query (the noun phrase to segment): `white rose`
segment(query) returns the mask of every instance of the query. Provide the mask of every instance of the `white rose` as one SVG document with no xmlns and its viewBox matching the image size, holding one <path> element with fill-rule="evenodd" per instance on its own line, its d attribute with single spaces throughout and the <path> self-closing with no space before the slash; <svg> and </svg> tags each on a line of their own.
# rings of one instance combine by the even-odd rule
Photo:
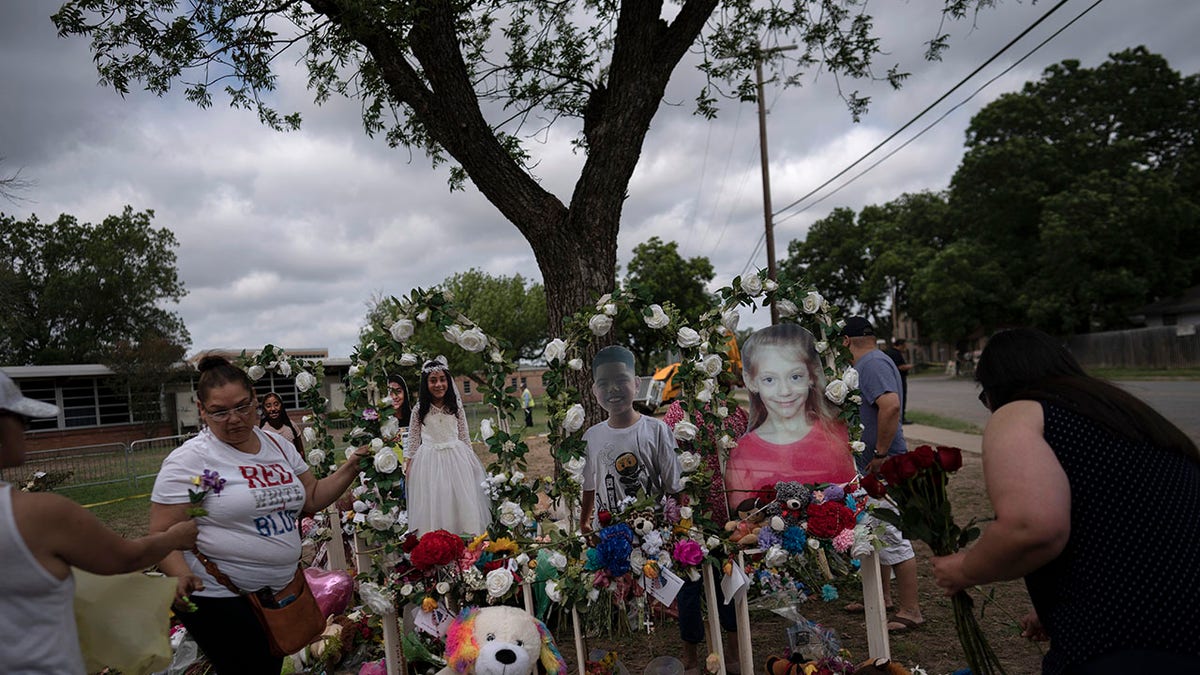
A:
<svg viewBox="0 0 1200 675">
<path fill-rule="evenodd" d="M 719 440 L 721 447 L 725 449 L 730 449 L 734 448 L 738 445 L 738 441 L 728 434 L 723 434 Z"/>
<path fill-rule="evenodd" d="M 492 350 L 490 353 L 490 358 L 493 363 L 503 363 L 504 358 L 502 353 L 498 350 Z"/>
<path fill-rule="evenodd" d="M 825 341 L 819 341 L 815 343 L 815 348 L 818 353 L 825 353 L 828 349 L 828 343 Z"/>
<path fill-rule="evenodd" d="M 381 425 L 381 436 L 388 439 L 394 439 L 399 434 L 400 426 L 399 420 L 395 417 L 391 417 Z"/>
<path fill-rule="evenodd" d="M 583 369 L 583 360 L 580 358 L 574 358 L 569 360 L 567 365 L 571 370 L 580 371 Z"/>
<path fill-rule="evenodd" d="M 680 517 L 683 520 L 687 520 L 692 518 L 693 514 L 693 509 L 689 506 L 684 506 L 679 509 Z"/>
<path fill-rule="evenodd" d="M 745 276 L 741 280 L 740 285 L 743 291 L 752 297 L 756 297 L 763 292 L 763 280 L 756 274 L 750 274 Z"/>
<path fill-rule="evenodd" d="M 674 430 L 674 437 L 679 441 L 689 441 L 694 440 L 698 432 L 698 427 L 687 420 L 682 420 L 676 423 Z"/>
<path fill-rule="evenodd" d="M 708 389 L 703 389 L 695 395 L 695 399 L 703 403 L 708 403 L 711 401 L 713 394 L 712 390 Z"/>
<path fill-rule="evenodd" d="M 529 555 L 525 553 L 521 553 L 516 557 L 515 561 L 518 567 L 524 567 L 529 563 L 530 559 Z"/>
<path fill-rule="evenodd" d="M 516 526 L 523 522 L 525 514 L 520 505 L 506 499 L 500 506 L 498 519 L 503 526 L 511 528 Z"/>
<path fill-rule="evenodd" d="M 802 306 L 805 313 L 810 314 L 814 314 L 821 310 L 824 303 L 824 300 L 820 294 L 815 291 L 810 291 L 802 300 Z"/>
<path fill-rule="evenodd" d="M 457 339 L 457 344 L 465 350 L 472 353 L 477 353 L 482 351 L 488 346 L 488 339 L 484 332 L 478 327 L 474 327 L 461 333 Z"/>
<path fill-rule="evenodd" d="M 514 471 L 512 475 L 509 480 L 510 483 L 515 484 L 519 484 L 525 478 L 525 474 L 520 471 Z M 510 440 L 508 443 L 512 443 Z"/>
<path fill-rule="evenodd" d="M 307 462 L 312 466 L 322 466 L 326 459 L 326 453 L 319 449 L 312 449 L 307 454 Z"/>
<path fill-rule="evenodd" d="M 666 327 L 670 322 L 670 317 L 664 311 L 660 305 L 653 304 L 649 306 L 650 315 L 643 315 L 643 319 L 647 326 L 656 330 Z"/>
<path fill-rule="evenodd" d="M 450 586 L 449 582 L 441 581 L 443 582 L 438 582 L 435 586 L 435 590 L 438 594 L 442 595 L 446 595 L 450 590 Z"/>
<path fill-rule="evenodd" d="M 763 563 L 769 567 L 776 568 L 785 564 L 788 558 L 788 553 L 781 546 L 775 545 L 768 549 L 764 556 Z"/>
<path fill-rule="evenodd" d="M 603 313 L 609 316 L 615 316 L 617 312 L 617 306 L 613 303 L 605 303 L 602 309 Z"/>
<path fill-rule="evenodd" d="M 715 536 L 710 535 L 705 542 L 705 547 L 711 550 L 716 549 L 721 543 L 719 539 Z"/>
<path fill-rule="evenodd" d="M 279 373 L 285 377 L 291 376 L 292 368 L 290 362 L 283 360 L 279 360 L 277 368 Z"/>
<path fill-rule="evenodd" d="M 612 298 L 612 293 L 606 293 L 596 300 L 596 307 L 597 311 L 602 311 L 605 305 L 609 305 Z"/>
<path fill-rule="evenodd" d="M 491 418 L 485 418 L 480 423 L 480 429 L 481 437 L 485 442 L 494 435 L 494 431 Z"/>
<path fill-rule="evenodd" d="M 370 443 L 371 446 L 374 451 L 379 451 L 384 445 L 384 441 L 380 438 L 373 438 Z"/>
<path fill-rule="evenodd" d="M 728 407 L 724 406 L 719 406 L 716 411 L 716 414 L 719 418 L 724 419 L 728 417 L 729 413 Z"/>
<path fill-rule="evenodd" d="M 544 350 L 544 357 L 547 362 L 552 364 L 554 360 L 560 360 L 566 357 L 566 345 L 564 341 L 558 338 L 556 338 L 548 342 Z"/>
<path fill-rule="evenodd" d="M 458 339 L 463 334 L 464 329 L 456 324 L 450 324 L 443 332 L 443 338 L 448 342 L 457 344 Z"/>
<path fill-rule="evenodd" d="M 606 335 L 610 330 L 613 324 L 613 319 L 609 316 L 605 314 L 597 314 L 592 316 L 588 323 L 589 328 L 594 335 L 599 336 Z"/>
<path fill-rule="evenodd" d="M 358 513 L 365 513 L 370 510 L 371 507 L 365 501 L 361 500 L 355 500 L 352 504 L 352 510 Z"/>
<path fill-rule="evenodd" d="M 547 596 L 552 602 L 561 603 L 563 599 L 557 580 L 551 579 L 546 582 L 545 589 Z"/>
<path fill-rule="evenodd" d="M 740 315 L 737 309 L 729 309 L 721 313 L 721 324 L 731 333 L 736 332 L 740 319 Z"/>
<path fill-rule="evenodd" d="M 849 389 L 841 379 L 836 379 L 827 384 L 825 391 L 825 395 L 829 400 L 838 405 L 842 405 L 849 393 Z"/>
<path fill-rule="evenodd" d="M 427 321 L 429 317 L 430 313 L 428 309 L 424 309 L 416 316 L 416 320 L 423 323 Z"/>
<path fill-rule="evenodd" d="M 402 318 L 393 323 L 389 328 L 389 332 L 396 341 L 403 342 L 412 336 L 415 330 L 415 326 L 412 320 L 406 318 Z"/>
<path fill-rule="evenodd" d="M 485 584 L 490 598 L 498 598 L 502 597 L 511 589 L 514 579 L 512 572 L 507 569 L 502 567 L 493 570 L 487 574 Z"/>
<path fill-rule="evenodd" d="M 798 312 L 798 308 L 792 301 L 785 299 L 779 299 L 776 303 L 777 310 L 780 317 L 790 317 L 796 315 Z"/>
<path fill-rule="evenodd" d="M 413 584 L 409 583 L 405 583 L 400 589 L 400 595 L 407 596 L 412 594 L 414 590 Z"/>
<path fill-rule="evenodd" d="M 778 284 L 775 280 L 769 279 L 764 280 L 763 285 L 764 290 L 768 292 L 772 292 L 778 289 Z"/>
<path fill-rule="evenodd" d="M 418 361 L 418 357 L 414 354 L 410 353 L 403 353 L 399 360 L 399 365 L 406 367 L 410 367 L 416 365 Z"/>
<path fill-rule="evenodd" d="M 841 378 L 848 388 L 853 389 L 857 389 L 859 385 L 859 373 L 854 367 L 848 367 L 842 374 Z"/>
<path fill-rule="evenodd" d="M 685 326 L 680 328 L 677 333 L 677 344 L 682 348 L 693 347 L 700 344 L 701 340 L 700 334 L 694 329 Z"/>
<path fill-rule="evenodd" d="M 820 548 L 821 543 L 816 537 L 812 537 L 807 540 L 807 544 L 809 548 L 815 551 Z"/>
<path fill-rule="evenodd" d="M 251 366 L 247 371 L 248 377 L 253 381 L 257 381 L 265 375 L 265 369 L 261 366 L 256 364 Z"/>
<path fill-rule="evenodd" d="M 723 369 L 723 360 L 721 356 L 717 354 L 711 354 L 704 357 L 701 363 L 701 368 L 706 375 L 710 377 L 715 377 L 719 375 Z"/>
<path fill-rule="evenodd" d="M 389 474 L 395 471 L 399 465 L 399 459 L 394 451 L 390 448 L 384 448 L 377 452 L 373 458 L 373 464 L 376 471 Z"/>
<path fill-rule="evenodd" d="M 384 531 L 390 529 L 394 523 L 394 519 L 391 515 L 376 508 L 369 511 L 366 516 L 367 524 L 374 529 L 378 531 Z"/>
<path fill-rule="evenodd" d="M 550 565 L 560 571 L 565 570 L 567 565 L 567 557 L 562 552 L 554 551 L 548 556 L 548 561 Z"/>
<path fill-rule="evenodd" d="M 383 615 L 393 610 L 394 604 L 389 594 L 377 584 L 369 582 L 364 582 L 359 584 L 359 596 L 371 612 L 377 615 Z"/>
<path fill-rule="evenodd" d="M 302 432 L 302 437 L 305 442 L 310 444 L 316 441 L 316 430 L 312 427 L 305 427 Z"/>
<path fill-rule="evenodd" d="M 348 376 L 353 377 L 358 376 L 362 370 L 361 366 L 357 364 L 354 364 L 349 367 L 348 372 Z"/>
<path fill-rule="evenodd" d="M 583 457 L 576 457 L 568 460 L 563 464 L 565 470 L 576 479 L 582 476 L 586 461 Z"/>
<path fill-rule="evenodd" d="M 585 420 L 585 410 L 581 404 L 575 404 L 566 411 L 562 425 L 563 430 L 568 434 L 572 434 L 582 428 Z"/>
<path fill-rule="evenodd" d="M 682 471 L 687 472 L 694 471 L 699 468 L 701 461 L 701 457 L 695 453 L 685 451 L 679 454 L 679 462 Z"/>
<path fill-rule="evenodd" d="M 866 444 L 861 441 L 851 441 L 850 445 L 852 449 L 856 454 L 860 454 L 864 452 L 866 448 Z"/>
</svg>

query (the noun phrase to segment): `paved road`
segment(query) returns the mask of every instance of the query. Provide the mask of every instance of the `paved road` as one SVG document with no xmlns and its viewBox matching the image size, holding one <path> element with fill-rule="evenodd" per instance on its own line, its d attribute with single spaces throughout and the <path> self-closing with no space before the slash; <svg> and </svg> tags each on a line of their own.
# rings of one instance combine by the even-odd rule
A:
<svg viewBox="0 0 1200 675">
<path fill-rule="evenodd" d="M 909 409 L 937 414 L 973 423 L 983 428 L 990 413 L 977 400 L 978 388 L 969 380 L 935 376 L 913 378 L 909 380 Z M 1118 384 L 1148 403 L 1200 443 L 1200 381 L 1119 381 Z"/>
</svg>

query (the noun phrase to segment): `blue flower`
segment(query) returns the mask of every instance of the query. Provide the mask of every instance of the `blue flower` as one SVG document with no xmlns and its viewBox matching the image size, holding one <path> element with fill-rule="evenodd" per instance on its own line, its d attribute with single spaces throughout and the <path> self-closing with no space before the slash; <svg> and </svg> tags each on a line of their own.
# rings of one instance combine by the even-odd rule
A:
<svg viewBox="0 0 1200 675">
<path fill-rule="evenodd" d="M 584 568 L 587 571 L 595 571 L 604 567 L 604 562 L 601 554 L 596 548 L 588 548 L 586 552 L 586 562 Z"/>
<path fill-rule="evenodd" d="M 821 592 L 823 601 L 827 602 L 831 602 L 838 599 L 838 590 L 829 584 L 822 585 Z"/>
<path fill-rule="evenodd" d="M 633 531 L 627 524 L 623 523 L 602 529 L 599 534 L 601 540 L 597 549 L 604 566 L 612 576 L 619 577 L 629 572 L 631 568 L 630 561 L 630 556 L 632 552 Z"/>
<path fill-rule="evenodd" d="M 855 511 L 857 508 L 857 501 L 852 494 L 846 494 L 844 500 L 845 505 L 852 511 Z"/>
<path fill-rule="evenodd" d="M 784 532 L 782 538 L 782 544 L 783 548 L 791 553 L 803 553 L 807 538 L 806 533 L 801 527 L 793 525 L 787 528 Z"/>
</svg>

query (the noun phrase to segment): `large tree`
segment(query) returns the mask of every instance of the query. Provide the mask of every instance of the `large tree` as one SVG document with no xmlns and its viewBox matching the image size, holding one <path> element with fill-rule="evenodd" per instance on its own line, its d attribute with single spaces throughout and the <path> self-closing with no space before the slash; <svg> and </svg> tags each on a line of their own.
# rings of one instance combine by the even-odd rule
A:
<svg viewBox="0 0 1200 675">
<path fill-rule="evenodd" d="M 101 81 L 124 94 L 137 81 L 159 95 L 181 84 L 186 97 L 204 107 L 213 104 L 213 87 L 222 88 L 233 105 L 255 110 L 263 122 L 275 128 L 297 128 L 300 115 L 271 108 L 279 65 L 303 61 L 318 104 L 337 94 L 360 100 L 367 133 L 385 135 L 390 144 L 421 148 L 437 163 L 452 157 L 454 181 L 468 179 L 528 240 L 541 270 L 548 298 L 550 326 L 615 285 L 616 247 L 622 207 L 644 140 L 673 72 L 689 50 L 695 50 L 707 83 L 696 96 L 699 112 L 711 116 L 721 95 L 753 100 L 751 73 L 760 54 L 770 67 L 789 60 L 786 83 L 796 84 L 806 69 L 817 66 L 850 78 L 874 77 L 870 63 L 881 51 L 864 1 L 818 0 L 800 3 L 777 0 L 604 0 L 233 0 L 178 3 L 155 0 L 69 0 L 53 18 L 62 35 L 89 35 Z M 539 184 L 522 145 L 530 129 L 570 117 L 579 130 L 576 143 L 587 154 L 573 193 L 566 204 Z M 957 18 L 993 0 L 943 0 L 945 14 Z M 865 109 L 867 98 L 850 91 L 844 95 L 855 117 Z M 926 57 L 937 58 L 947 42 L 939 30 L 930 42 Z M 897 87 L 905 75 L 894 67 L 879 76 Z M 795 52 L 759 49 L 791 42 L 801 45 Z"/>
<path fill-rule="evenodd" d="M 63 215 L 52 223 L 42 223 L 34 216 L 22 221 L 0 213 L 0 305 L 6 309 L 0 315 L 0 363 L 19 365 L 108 362 L 111 357 L 123 360 L 142 343 L 155 344 L 155 352 L 162 352 L 163 340 L 181 349 L 191 342 L 180 316 L 164 307 L 167 302 L 177 302 L 186 292 L 176 273 L 175 238 L 170 229 L 151 226 L 153 211 L 135 212 L 127 206 L 121 215 L 111 215 L 98 224 L 80 224 L 73 216 Z"/>
<path fill-rule="evenodd" d="M 685 260 L 679 253 L 677 242 L 663 242 L 658 236 L 636 245 L 623 284 L 647 303 L 670 303 L 686 317 L 697 317 L 712 307 L 713 301 L 705 286 L 714 278 L 714 269 L 707 257 L 699 256 Z M 646 325 L 641 316 L 625 315 L 619 325 L 618 339 L 623 339 L 636 356 L 639 373 L 650 373 L 652 355 L 661 348 L 662 334 Z"/>
</svg>

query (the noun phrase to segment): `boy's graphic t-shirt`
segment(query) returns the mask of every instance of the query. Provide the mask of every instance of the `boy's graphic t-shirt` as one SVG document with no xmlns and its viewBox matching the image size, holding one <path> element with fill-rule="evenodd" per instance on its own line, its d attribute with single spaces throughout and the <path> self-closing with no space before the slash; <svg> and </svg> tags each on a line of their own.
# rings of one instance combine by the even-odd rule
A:
<svg viewBox="0 0 1200 675">
<path fill-rule="evenodd" d="M 585 491 L 594 491 L 596 496 L 596 510 L 612 510 L 626 496 L 635 497 L 643 489 L 649 497 L 657 499 L 666 494 L 675 494 L 683 488 L 680 479 L 681 470 L 676 452 L 676 443 L 667 425 L 659 419 L 643 415 L 629 428 L 617 429 L 610 426 L 607 421 L 592 426 L 582 436 L 588 447 L 581 488 Z"/>
<path fill-rule="evenodd" d="M 216 471 L 227 482 L 219 494 L 209 494 L 202 503 L 209 514 L 196 519 L 199 531 L 197 546 L 241 591 L 253 592 L 267 586 L 279 591 L 293 579 L 300 556 L 299 514 L 305 502 L 306 492 L 298 477 L 310 468 L 291 443 L 262 429 L 255 429 L 262 447 L 256 455 L 243 453 L 219 440 L 207 429 L 172 452 L 164 461 L 156 480 L 151 499 L 158 504 L 189 504 L 189 490 L 199 490 L 192 481 L 206 471 Z M 234 594 L 210 576 L 193 554 L 185 551 L 184 557 L 193 573 L 200 577 L 206 587 L 196 595 L 210 597 L 230 597 Z"/>
</svg>

